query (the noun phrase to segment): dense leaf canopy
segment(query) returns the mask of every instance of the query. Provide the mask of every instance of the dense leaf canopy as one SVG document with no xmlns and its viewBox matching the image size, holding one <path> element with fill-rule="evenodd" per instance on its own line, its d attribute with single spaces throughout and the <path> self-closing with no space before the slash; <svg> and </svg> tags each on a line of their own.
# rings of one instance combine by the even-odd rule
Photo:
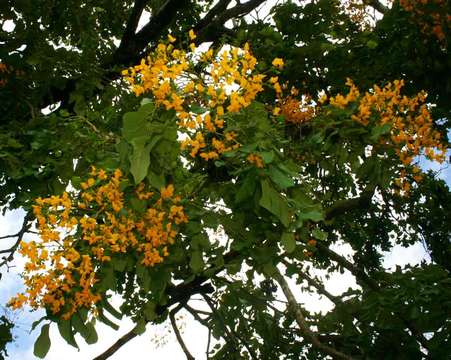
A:
<svg viewBox="0 0 451 360">
<path fill-rule="evenodd" d="M 89 345 L 97 341 L 96 321 L 117 328 L 114 318 L 130 317 L 137 325 L 96 359 L 106 359 L 150 325 L 170 320 L 186 358 L 193 359 L 174 318 L 181 310 L 209 329 L 208 352 L 210 359 L 338 358 L 437 359 L 448 358 L 451 329 L 450 242 L 451 194 L 448 186 L 433 171 L 425 172 L 417 165 L 421 157 L 445 164 L 451 115 L 450 3 L 442 0 L 416 1 L 311 1 L 71 0 L 57 1 L 5 0 L 0 5 L 0 205 L 4 211 L 21 208 L 27 212 L 20 232 L 0 239 L 18 239 L 11 247 L 0 245 L 0 267 L 4 275 L 15 257 L 24 256 L 26 263 L 22 277 L 26 290 L 10 301 L 9 307 L 45 309 L 33 354 L 44 358 L 50 348 L 49 328 L 55 326 L 69 346 L 79 347 L 73 335 L 80 334 Z M 397 246 L 406 247 L 421 243 L 431 259 L 416 265 L 384 269 L 383 256 Z M 329 290 L 327 279 L 340 273 L 350 275 L 356 284 L 340 295 Z M 302 299 L 319 295 L 329 300 L 329 309 L 317 313 L 306 310 Z M 11 336 L 12 323 L 5 317 L 0 318 L 0 359 Z M 34 241 L 20 242 L 33 225 L 38 231 Z M 109 303 L 118 295 L 122 302 L 118 310 Z M 202 307 L 189 301 L 194 296 L 203 298 Z"/>
</svg>

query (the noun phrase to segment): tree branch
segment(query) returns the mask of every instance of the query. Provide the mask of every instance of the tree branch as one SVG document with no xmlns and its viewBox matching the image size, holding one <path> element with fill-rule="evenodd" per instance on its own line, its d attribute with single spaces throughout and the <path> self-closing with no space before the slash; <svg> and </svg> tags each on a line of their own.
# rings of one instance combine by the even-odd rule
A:
<svg viewBox="0 0 451 360">
<path fill-rule="evenodd" d="M 320 342 L 318 338 L 317 334 L 310 330 L 309 326 L 306 321 L 292 292 L 287 282 L 284 277 L 277 268 L 274 274 L 274 279 L 278 282 L 288 302 L 288 309 L 290 309 L 292 313 L 295 317 L 297 323 L 302 334 L 313 346 L 322 352 L 331 356 L 334 358 L 341 359 L 349 360 L 353 359 L 353 358 L 339 351 Z"/>
<path fill-rule="evenodd" d="M 326 254 L 329 258 L 348 270 L 358 279 L 362 281 L 365 284 L 371 289 L 375 291 L 379 291 L 379 286 L 377 282 L 368 276 L 365 271 L 359 268 L 342 256 L 330 249 L 327 245 L 320 241 L 319 240 L 316 244 L 317 249 Z"/>
<path fill-rule="evenodd" d="M 250 0 L 245 3 L 239 3 L 235 6 L 233 8 L 227 9 L 217 14 L 213 14 L 216 16 L 211 16 L 211 21 L 205 24 L 197 25 L 194 28 L 198 35 L 198 42 L 207 42 L 214 41 L 218 39 L 223 35 L 228 33 L 233 30 L 225 27 L 224 24 L 229 20 L 233 18 L 237 18 L 243 16 L 247 14 L 262 4 L 266 0 Z"/>
<path fill-rule="evenodd" d="M 377 0 L 364 0 L 364 4 L 372 7 L 379 12 L 383 14 L 386 14 L 390 9 L 379 1 Z"/>
<path fill-rule="evenodd" d="M 185 344 L 176 323 L 175 314 L 181 309 L 181 305 L 180 305 L 175 308 L 169 312 L 169 316 L 171 323 L 173 329 L 179 344 L 185 354 L 187 358 L 187 360 L 195 360 L 195 359 L 191 354 Z"/>
<path fill-rule="evenodd" d="M 179 303 L 184 304 L 195 294 L 203 294 L 211 292 L 213 289 L 211 285 L 204 283 L 210 280 L 210 277 L 202 276 L 196 276 L 194 280 L 187 284 L 183 283 L 172 287 L 168 287 L 167 294 L 170 298 L 165 305 L 161 305 L 156 308 L 156 314 L 161 315 L 172 306 Z M 133 339 L 136 335 L 135 331 L 138 328 L 136 327 L 122 337 L 103 353 L 93 360 L 104 360 L 113 354 L 129 341 Z M 226 264 L 237 257 L 238 253 L 232 251 L 224 255 L 224 263 Z M 218 267 L 211 276 L 218 273 L 224 269 L 224 267 Z M 211 268 L 207 270 L 211 270 Z"/>
<path fill-rule="evenodd" d="M 364 270 L 360 269 L 343 257 L 332 250 L 327 246 L 321 242 L 317 242 L 316 246 L 319 250 L 327 255 L 331 259 L 336 262 L 340 265 L 348 270 L 358 279 L 365 284 L 372 290 L 376 292 L 380 292 L 380 287 L 378 283 L 367 275 Z M 404 318 L 401 314 L 397 314 L 412 334 L 423 347 L 428 350 L 429 346 L 428 341 L 423 334 L 411 320 Z"/>
<path fill-rule="evenodd" d="M 358 209 L 364 209 L 368 208 L 370 204 L 376 188 L 374 185 L 370 185 L 358 196 L 360 197 L 343 200 L 339 200 L 334 203 L 330 208 L 326 210 L 325 216 L 325 220 L 330 220 L 347 212 Z"/>
<path fill-rule="evenodd" d="M 133 41 L 130 42 L 130 46 L 126 49 L 117 51 L 115 55 L 125 63 L 137 60 L 136 56 L 140 54 L 143 49 L 151 42 L 157 40 L 175 18 L 176 18 L 179 11 L 191 2 L 188 0 L 167 0 L 150 20 L 134 37 Z"/>
<path fill-rule="evenodd" d="M 127 333 L 120 338 L 109 348 L 104 352 L 98 356 L 93 359 L 94 360 L 106 360 L 122 347 L 125 344 L 137 336 L 137 330 L 138 326 L 135 326 L 132 330 Z"/>
<path fill-rule="evenodd" d="M 210 10 L 204 17 L 204 18 L 199 21 L 194 30 L 196 31 L 205 27 L 215 19 L 215 17 L 226 10 L 228 5 L 230 4 L 232 0 L 220 0 L 214 7 L 210 9 Z"/>
<path fill-rule="evenodd" d="M 28 212 L 25 216 L 21 228 L 16 235 L 8 236 L 6 237 L 14 237 L 18 236 L 16 241 L 10 248 L 6 249 L 0 250 L 0 254 L 4 254 L 9 253 L 8 257 L 7 255 L 2 257 L 2 261 L 0 263 L 0 268 L 5 265 L 9 262 L 13 260 L 15 253 L 21 242 L 24 235 L 32 225 L 28 223 L 33 217 L 32 213 Z"/>
<path fill-rule="evenodd" d="M 256 359 L 258 358 L 252 348 L 250 348 L 246 341 L 245 341 L 231 328 L 230 330 L 229 328 L 226 324 L 223 317 L 222 316 L 217 310 L 214 306 L 213 302 L 212 301 L 208 296 L 203 294 L 203 296 L 205 300 L 211 309 L 213 313 L 213 317 L 214 316 L 218 319 L 225 331 L 228 336 L 232 339 L 236 346 L 237 344 L 238 346 L 238 340 L 240 341 L 249 353 L 252 359 Z"/>
<path fill-rule="evenodd" d="M 138 23 L 144 9 L 149 0 L 136 0 L 132 9 L 120 44 L 118 50 L 122 51 L 130 45 L 128 44 L 133 38 L 137 29 Z"/>
</svg>

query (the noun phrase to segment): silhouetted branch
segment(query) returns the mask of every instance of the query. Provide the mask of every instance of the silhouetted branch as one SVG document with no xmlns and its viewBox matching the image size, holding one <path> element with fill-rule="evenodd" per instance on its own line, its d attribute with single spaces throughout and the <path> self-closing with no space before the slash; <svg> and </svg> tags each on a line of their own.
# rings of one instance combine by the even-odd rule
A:
<svg viewBox="0 0 451 360">
<path fill-rule="evenodd" d="M 21 242 L 24 235 L 29 229 L 32 225 L 28 223 L 32 218 L 33 217 L 31 212 L 29 212 L 25 215 L 21 229 L 15 234 L 13 235 L 9 235 L 1 238 L 6 238 L 17 237 L 17 239 L 15 243 L 10 247 L 6 249 L 0 250 L 0 254 L 9 254 L 8 256 L 4 256 L 2 257 L 2 261 L 0 263 L 0 267 L 4 266 L 5 265 L 9 262 L 13 260 L 15 253 Z"/>
<path fill-rule="evenodd" d="M 187 360 L 195 360 L 195 359 L 191 354 L 185 344 L 176 323 L 175 315 L 181 308 L 180 304 L 179 306 L 169 312 L 169 316 L 171 323 L 173 329 L 179 344 L 185 354 L 187 358 Z"/>
<path fill-rule="evenodd" d="M 390 9 L 379 1 L 377 0 L 364 0 L 364 3 L 367 5 L 372 7 L 379 12 L 383 14 L 387 13 Z"/>
<path fill-rule="evenodd" d="M 322 352 L 331 356 L 334 358 L 341 359 L 349 360 L 353 359 L 353 358 L 335 349 L 320 342 L 316 333 L 312 331 L 307 323 L 303 314 L 287 282 L 284 277 L 277 268 L 274 274 L 274 279 L 278 282 L 288 302 L 288 307 L 291 311 L 291 312 L 295 317 L 296 321 L 303 336 L 316 348 Z"/>
</svg>

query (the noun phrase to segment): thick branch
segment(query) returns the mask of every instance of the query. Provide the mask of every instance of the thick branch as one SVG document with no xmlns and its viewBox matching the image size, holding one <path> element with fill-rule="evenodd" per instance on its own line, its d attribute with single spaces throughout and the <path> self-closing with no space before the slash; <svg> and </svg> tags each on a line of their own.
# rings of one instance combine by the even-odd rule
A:
<svg viewBox="0 0 451 360">
<path fill-rule="evenodd" d="M 366 272 L 353 264 L 345 258 L 332 250 L 326 245 L 318 240 L 316 247 L 325 254 L 332 260 L 336 262 L 343 267 L 350 271 L 356 278 L 360 280 L 365 284 L 371 289 L 375 291 L 379 290 L 379 286 L 376 281 L 375 281 L 366 274 Z"/>
<path fill-rule="evenodd" d="M 132 330 L 127 333 L 120 338 L 109 348 L 104 352 L 98 356 L 93 359 L 94 360 L 106 360 L 122 347 L 125 344 L 137 336 L 137 326 L 135 326 Z"/>
<path fill-rule="evenodd" d="M 214 15 L 209 23 L 202 23 L 202 21 L 194 28 L 198 35 L 198 42 L 207 42 L 214 41 L 221 37 L 222 35 L 227 34 L 233 30 L 227 29 L 224 25 L 227 21 L 234 18 L 238 18 L 247 14 L 262 4 L 266 0 L 250 0 L 244 3 L 239 3 L 232 8 L 223 11 L 220 13 Z"/>
<path fill-rule="evenodd" d="M 230 4 L 232 0 L 220 0 L 214 7 L 210 9 L 210 10 L 204 17 L 204 18 L 199 21 L 196 25 L 195 30 L 198 30 L 203 28 L 209 25 L 215 18 L 217 16 L 226 10 L 228 5 Z"/>
<path fill-rule="evenodd" d="M 325 220 L 330 220 L 336 217 L 344 214 L 350 211 L 360 209 L 367 209 L 371 203 L 371 200 L 374 194 L 375 186 L 369 186 L 358 196 L 360 197 L 343 200 L 339 200 L 334 203 L 330 208 L 326 210 L 325 216 Z"/>
<path fill-rule="evenodd" d="M 161 305 L 156 308 L 156 313 L 160 315 L 162 314 L 172 306 L 176 304 L 185 304 L 190 298 L 192 296 L 199 293 L 204 294 L 213 291 L 211 284 L 204 284 L 211 278 L 204 276 L 197 276 L 193 281 L 187 284 L 183 283 L 176 286 L 168 287 L 167 293 L 170 297 L 165 305 Z M 103 353 L 93 360 L 102 360 L 106 359 L 117 351 L 121 347 L 136 336 L 135 330 L 138 328 L 136 326 L 134 329 L 122 337 Z M 232 251 L 224 255 L 224 263 L 226 264 L 237 257 L 238 253 Z M 218 273 L 224 269 L 224 266 L 216 269 L 213 275 Z"/>
<path fill-rule="evenodd" d="M 372 7 L 379 12 L 383 14 L 387 13 L 390 9 L 379 1 L 377 0 L 364 0 L 365 5 L 371 6 Z"/>
<path fill-rule="evenodd" d="M 291 311 L 291 312 L 295 317 L 296 321 L 303 336 L 316 348 L 322 352 L 331 356 L 334 358 L 341 359 L 351 360 L 351 357 L 339 351 L 320 342 L 316 333 L 311 330 L 310 329 L 292 292 L 287 282 L 284 277 L 276 267 L 276 271 L 274 274 L 274 278 L 279 284 L 288 302 L 288 307 Z"/>
<path fill-rule="evenodd" d="M 178 12 L 191 2 L 188 0 L 167 0 L 145 26 L 138 32 L 130 43 L 129 47 L 125 49 L 118 49 L 115 55 L 124 63 L 128 63 L 132 60 L 134 60 L 149 43 L 158 39 L 171 23 L 177 16 Z"/>
<path fill-rule="evenodd" d="M 121 50 L 128 47 L 128 43 L 132 40 L 134 36 L 138 26 L 139 20 L 145 7 L 149 0 L 135 0 L 135 3 L 133 7 L 124 32 L 119 48 Z"/>
<path fill-rule="evenodd" d="M 191 354 L 185 344 L 176 323 L 175 314 L 180 310 L 181 306 L 179 306 L 174 309 L 170 311 L 169 315 L 170 321 L 178 342 L 188 360 L 195 360 L 195 359 Z"/>
</svg>

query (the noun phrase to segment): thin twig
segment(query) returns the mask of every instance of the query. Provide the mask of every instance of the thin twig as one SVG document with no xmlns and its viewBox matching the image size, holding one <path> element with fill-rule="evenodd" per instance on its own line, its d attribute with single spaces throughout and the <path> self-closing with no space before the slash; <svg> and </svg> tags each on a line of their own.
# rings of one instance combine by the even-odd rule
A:
<svg viewBox="0 0 451 360">
<path fill-rule="evenodd" d="M 241 342 L 249 353 L 252 359 L 258 359 L 258 358 L 253 350 L 249 346 L 245 340 L 241 337 L 231 328 L 229 329 L 227 325 L 226 324 L 224 319 L 220 313 L 214 306 L 212 301 L 210 297 L 205 294 L 202 294 L 202 295 L 209 306 L 212 309 L 213 313 L 217 318 L 226 332 L 236 345 L 238 345 L 238 340 Z"/>
<path fill-rule="evenodd" d="M 24 235 L 28 230 L 31 226 L 29 223 L 33 216 L 31 212 L 29 212 L 25 215 L 22 226 L 18 233 L 14 236 L 17 236 L 17 240 L 10 248 L 6 249 L 0 251 L 1 254 L 4 254 L 9 253 L 9 255 L 2 258 L 3 259 L 0 263 L 0 267 L 4 266 L 5 265 L 9 262 L 13 260 L 14 256 L 15 253 L 21 242 Z"/>
<path fill-rule="evenodd" d="M 175 314 L 180 310 L 182 306 L 180 305 L 175 308 L 169 312 L 169 316 L 172 327 L 176 336 L 178 342 L 188 360 L 195 360 L 195 359 L 191 354 L 185 344 L 176 323 Z"/>
</svg>

